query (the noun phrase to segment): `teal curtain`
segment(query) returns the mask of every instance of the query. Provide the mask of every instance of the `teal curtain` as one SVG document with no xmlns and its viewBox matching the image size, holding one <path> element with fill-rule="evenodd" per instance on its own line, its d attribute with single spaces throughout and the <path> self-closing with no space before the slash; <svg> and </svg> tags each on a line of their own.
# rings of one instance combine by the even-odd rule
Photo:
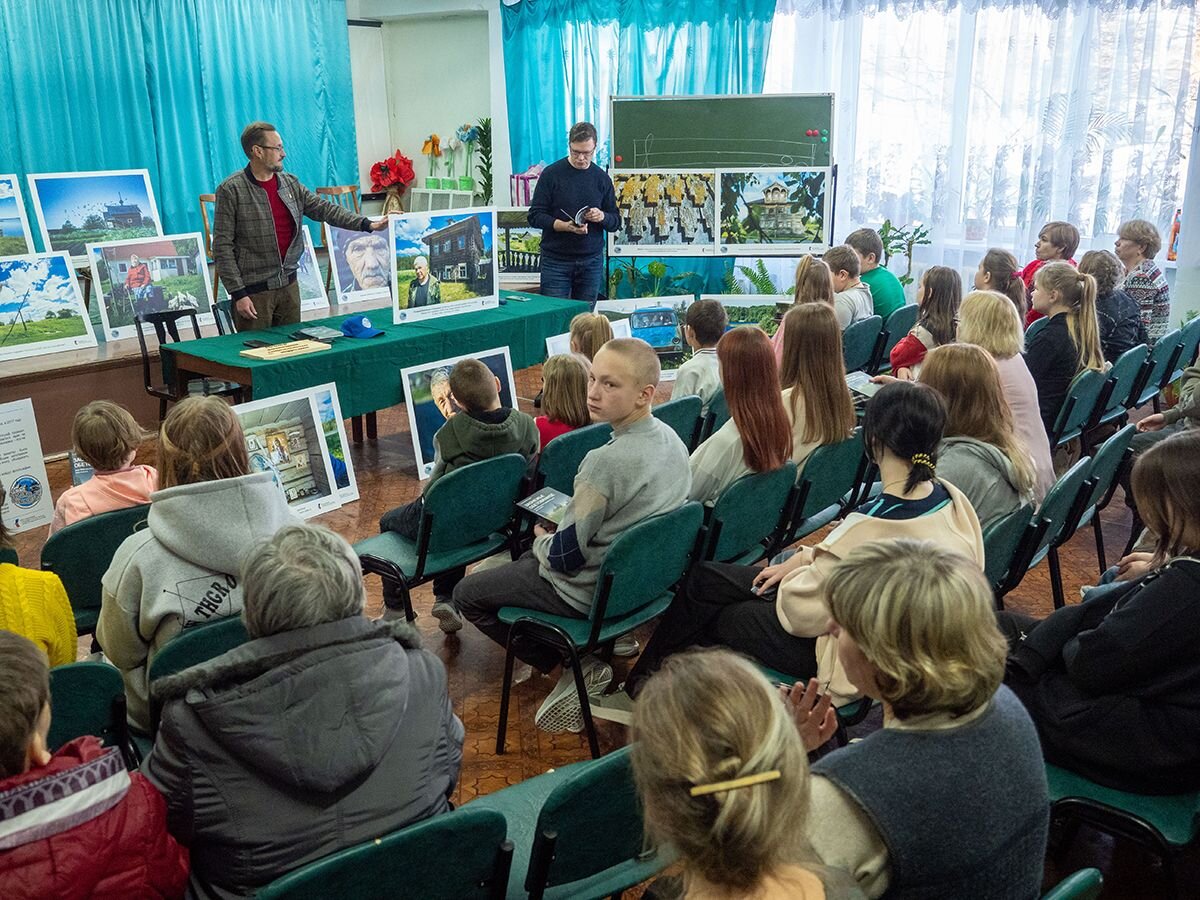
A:
<svg viewBox="0 0 1200 900">
<path fill-rule="evenodd" d="M 0 173 L 17 172 L 26 191 L 26 173 L 146 168 L 150 173 L 164 228 L 167 232 L 200 231 L 198 198 L 246 163 L 239 141 L 241 129 L 249 120 L 266 119 L 279 127 L 288 154 L 285 166 L 309 186 L 357 182 L 357 159 L 345 0 L 38 0 L 34 2 L 0 2 L 0 104 L 4 109 L 4 140 L 0 142 Z"/>
<path fill-rule="evenodd" d="M 513 171 L 519 173 L 539 162 L 551 163 L 565 154 L 569 125 L 582 119 L 595 123 L 599 134 L 598 164 L 607 165 L 609 97 L 627 95 L 690 95 L 760 93 L 762 89 L 776 0 L 524 0 L 512 5 L 502 5 L 505 68 Z M 664 259 L 670 274 L 698 273 L 673 283 L 683 290 L 720 291 L 727 264 L 716 259 Z M 628 280 L 624 280 L 619 293 L 628 294 Z M 636 261 L 642 271 L 651 260 Z"/>
</svg>

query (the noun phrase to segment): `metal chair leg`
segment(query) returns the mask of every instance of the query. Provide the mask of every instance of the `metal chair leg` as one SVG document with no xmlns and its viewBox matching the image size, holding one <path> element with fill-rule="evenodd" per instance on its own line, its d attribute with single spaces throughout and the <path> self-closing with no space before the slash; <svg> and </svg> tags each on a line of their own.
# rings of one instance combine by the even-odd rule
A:
<svg viewBox="0 0 1200 900">
<path fill-rule="evenodd" d="M 513 649 L 513 636 L 511 631 L 506 649 L 505 667 L 502 684 L 502 692 L 496 743 L 496 753 L 502 756 L 505 752 L 505 744 L 515 657 Z"/>
<path fill-rule="evenodd" d="M 1055 609 L 1062 608 L 1065 604 L 1065 599 L 1057 548 L 1052 547 L 1049 551 L 1048 556 L 1049 569 L 1051 577 L 1052 585 L 1053 601 Z"/>
<path fill-rule="evenodd" d="M 1100 510 L 1098 507 L 1093 514 L 1092 524 L 1095 537 L 1099 571 L 1102 577 L 1107 568 L 1106 561 L 1106 556 L 1101 521 Z"/>
</svg>

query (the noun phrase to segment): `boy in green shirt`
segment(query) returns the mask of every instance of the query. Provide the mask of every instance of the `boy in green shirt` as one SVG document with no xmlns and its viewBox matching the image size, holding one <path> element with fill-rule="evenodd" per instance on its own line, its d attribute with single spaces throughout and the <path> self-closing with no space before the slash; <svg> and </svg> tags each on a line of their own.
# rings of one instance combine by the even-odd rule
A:
<svg viewBox="0 0 1200 900">
<path fill-rule="evenodd" d="M 898 278 L 879 262 L 883 255 L 883 246 L 881 238 L 875 230 L 868 228 L 861 228 L 848 235 L 844 243 L 852 248 L 860 258 L 861 264 L 860 279 L 869 286 L 874 305 L 875 314 L 880 315 L 886 322 L 890 314 L 906 304 L 904 289 Z"/>
</svg>

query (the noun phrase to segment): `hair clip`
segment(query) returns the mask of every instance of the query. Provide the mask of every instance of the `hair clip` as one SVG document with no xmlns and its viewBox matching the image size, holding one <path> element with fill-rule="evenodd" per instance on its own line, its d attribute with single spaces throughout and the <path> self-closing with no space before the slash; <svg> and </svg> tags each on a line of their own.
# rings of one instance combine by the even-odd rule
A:
<svg viewBox="0 0 1200 900">
<path fill-rule="evenodd" d="M 747 787 L 780 779 L 782 774 L 777 769 L 734 779 L 692 786 L 689 791 L 690 796 L 695 797 Z"/>
<path fill-rule="evenodd" d="M 916 453 L 911 458 L 911 462 L 914 466 L 918 465 L 922 465 L 931 469 L 935 469 L 933 461 L 930 455 L 925 453 Z"/>
</svg>

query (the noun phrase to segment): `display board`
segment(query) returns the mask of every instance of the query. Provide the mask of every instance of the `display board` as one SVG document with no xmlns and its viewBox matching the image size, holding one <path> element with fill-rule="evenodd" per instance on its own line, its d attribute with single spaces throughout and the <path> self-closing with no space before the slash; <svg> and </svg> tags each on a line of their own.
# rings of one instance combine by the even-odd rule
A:
<svg viewBox="0 0 1200 900">
<path fill-rule="evenodd" d="M 680 97 L 612 97 L 610 169 L 710 169 L 830 167 L 833 160 L 834 110 L 832 94 L 783 94 Z"/>
</svg>

